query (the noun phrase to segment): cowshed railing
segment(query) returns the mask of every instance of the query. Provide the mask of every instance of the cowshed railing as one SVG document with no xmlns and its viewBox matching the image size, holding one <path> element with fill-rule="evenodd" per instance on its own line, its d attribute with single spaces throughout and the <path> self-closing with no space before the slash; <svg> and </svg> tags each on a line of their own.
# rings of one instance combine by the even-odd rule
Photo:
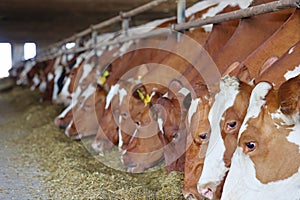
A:
<svg viewBox="0 0 300 200">
<path fill-rule="evenodd" d="M 50 54 L 53 49 L 55 50 L 65 44 L 69 42 L 75 41 L 79 38 L 89 35 L 94 33 L 92 32 L 96 32 L 102 28 L 121 21 L 127 21 L 127 22 L 124 23 L 128 23 L 128 20 L 130 18 L 153 8 L 165 2 L 169 1 L 171 0 L 155 0 L 148 3 L 127 12 L 120 12 L 120 14 L 119 15 L 99 23 L 94 25 L 92 25 L 87 29 L 86 29 L 67 38 L 51 45 L 44 50 L 43 50 L 39 53 L 44 54 L 46 54 L 50 52 Z"/>
<path fill-rule="evenodd" d="M 75 53 L 88 50 L 95 49 L 100 47 L 118 44 L 130 41 L 164 34 L 168 34 L 174 32 L 174 31 L 181 32 L 188 29 L 198 27 L 205 25 L 218 23 L 238 19 L 245 18 L 253 16 L 282 10 L 290 8 L 296 7 L 300 8 L 300 0 L 281 0 L 272 2 L 251 7 L 239 10 L 217 15 L 213 17 L 209 17 L 204 19 L 199 19 L 189 22 L 183 22 L 179 24 L 175 24 L 168 28 L 162 29 L 156 29 L 150 32 L 140 35 L 124 36 L 120 38 L 110 41 L 99 43 L 95 43 L 89 46 L 76 48 L 67 50 L 62 50 L 51 55 L 51 57 L 48 56 L 47 59 L 56 57 L 65 54 Z M 64 44 L 61 41 L 60 45 Z M 63 41 L 69 41 L 68 39 Z"/>
</svg>

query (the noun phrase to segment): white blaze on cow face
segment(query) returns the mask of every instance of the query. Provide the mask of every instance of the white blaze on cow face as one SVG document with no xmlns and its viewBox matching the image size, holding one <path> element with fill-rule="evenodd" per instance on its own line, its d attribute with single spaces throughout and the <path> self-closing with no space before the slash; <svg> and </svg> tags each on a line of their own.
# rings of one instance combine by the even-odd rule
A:
<svg viewBox="0 0 300 200">
<path fill-rule="evenodd" d="M 81 77 L 80 78 L 79 83 L 81 83 L 82 82 L 84 78 L 86 78 L 93 68 L 90 64 L 84 64 L 83 69 L 83 73 Z"/>
<path fill-rule="evenodd" d="M 53 80 L 54 76 L 52 73 L 48 73 L 47 78 L 49 82 L 52 80 Z"/>
<path fill-rule="evenodd" d="M 89 96 L 95 92 L 96 88 L 93 83 L 90 83 L 87 88 L 82 94 L 82 95 L 84 98 L 85 101 Z"/>
<path fill-rule="evenodd" d="M 59 95 L 57 94 L 59 89 L 57 83 L 63 71 L 63 67 L 60 65 L 59 64 L 59 59 L 56 59 L 55 61 L 54 68 L 55 66 L 54 77 L 54 82 L 53 93 L 52 98 L 53 100 L 58 98 L 57 96 Z"/>
<path fill-rule="evenodd" d="M 118 131 L 119 141 L 118 145 L 120 152 L 121 150 L 121 148 L 123 145 L 122 130 L 121 129 L 122 117 L 123 116 L 119 115 L 118 124 L 119 122 Z"/>
<path fill-rule="evenodd" d="M 71 78 L 69 77 L 68 76 L 65 80 L 65 81 L 64 85 L 60 94 L 60 96 L 67 97 L 72 95 L 70 94 L 68 89 L 71 82 Z"/>
<path fill-rule="evenodd" d="M 256 179 L 256 174 L 254 164 L 250 158 L 249 155 L 245 155 L 241 147 L 237 147 L 232 159 L 231 168 L 227 176 L 226 181 L 224 186 L 221 200 L 237 200 L 270 199 L 282 200 L 291 199 L 295 200 L 299 199 L 300 195 L 299 185 L 300 179 L 299 173 L 294 175 L 287 179 L 266 184 L 261 183 L 260 181 Z"/>
<path fill-rule="evenodd" d="M 39 76 L 36 74 L 35 74 L 32 81 L 33 81 L 33 84 L 30 88 L 30 90 L 32 90 L 36 89 L 37 85 L 40 83 Z"/>
<path fill-rule="evenodd" d="M 259 82 L 252 91 L 249 102 L 249 107 L 248 105 L 247 113 L 241 126 L 238 137 L 240 137 L 240 134 L 246 130 L 248 125 L 247 126 L 247 121 L 251 118 L 256 118 L 259 114 L 261 110 L 261 108 L 265 103 L 265 97 L 268 93 L 272 87 L 273 86 L 269 83 L 265 82 Z"/>
<path fill-rule="evenodd" d="M 21 73 L 19 78 L 16 83 L 18 85 L 24 85 L 28 83 L 27 77 L 27 73 L 31 70 L 36 63 L 36 61 L 27 61 L 25 64 L 23 71 Z"/>
<path fill-rule="evenodd" d="M 286 80 L 288 80 L 297 76 L 300 74 L 300 64 L 297 66 L 295 66 L 294 70 L 290 71 L 290 70 L 287 71 L 284 76 Z"/>
<path fill-rule="evenodd" d="M 116 96 L 118 94 L 119 88 L 120 85 L 118 84 L 111 86 L 111 88 L 108 94 L 107 93 L 106 102 L 105 109 L 109 109 L 108 108 L 114 96 Z"/>
<path fill-rule="evenodd" d="M 41 92 L 45 92 L 47 85 L 46 81 L 42 81 L 40 85 L 39 84 L 39 89 Z"/>
<path fill-rule="evenodd" d="M 127 95 L 127 91 L 123 88 L 118 91 L 119 97 L 119 105 L 121 105 L 125 96 Z"/>
<path fill-rule="evenodd" d="M 197 110 L 198 105 L 201 100 L 200 98 L 195 98 L 197 99 L 193 99 L 190 106 L 188 113 L 188 123 L 190 126 L 191 122 L 192 117 Z"/>
<path fill-rule="evenodd" d="M 232 106 L 234 102 L 239 91 L 239 81 L 234 77 L 225 76 L 220 82 L 220 92 L 216 94 L 215 99 L 208 116 L 211 128 L 211 133 L 203 168 L 202 173 L 198 182 L 197 186 L 199 193 L 206 193 L 210 188 L 213 192 L 223 179 L 228 169 L 225 165 L 223 158 L 226 149 L 221 134 L 220 122 L 224 113 L 228 108 Z"/>
<path fill-rule="evenodd" d="M 68 107 L 63 110 L 63 112 L 56 118 L 64 118 L 69 111 L 77 104 L 77 99 L 74 99 Z"/>
<path fill-rule="evenodd" d="M 160 130 L 162 134 L 164 134 L 163 125 L 163 120 L 160 118 L 158 118 L 157 121 L 159 129 Z"/>
</svg>

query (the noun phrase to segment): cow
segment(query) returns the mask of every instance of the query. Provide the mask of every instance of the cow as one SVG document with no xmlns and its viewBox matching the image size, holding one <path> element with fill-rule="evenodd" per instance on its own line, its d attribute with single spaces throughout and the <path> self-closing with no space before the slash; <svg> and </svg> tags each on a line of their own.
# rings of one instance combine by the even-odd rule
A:
<svg viewBox="0 0 300 200">
<path fill-rule="evenodd" d="M 299 141 L 299 105 L 300 83 L 300 76 L 298 75 L 282 84 L 278 90 L 274 90 L 271 83 L 265 82 L 259 82 L 252 91 L 246 116 L 242 124 L 239 132 L 236 150 L 232 158 L 232 164 L 225 183 L 222 199 L 252 199 L 253 197 L 261 199 L 298 199 L 300 195 L 299 184 L 300 174 L 299 170 L 300 166 Z"/>
<path fill-rule="evenodd" d="M 239 84 L 239 93 L 235 99 L 234 105 L 228 108 L 229 109 L 225 109 L 222 115 L 222 120 L 213 123 L 220 124 L 220 127 L 215 125 L 212 134 L 218 135 L 219 139 L 217 139 L 218 143 L 214 142 L 214 148 L 211 150 L 207 160 L 205 164 L 207 167 L 204 172 L 205 172 L 201 180 L 199 180 L 199 185 L 198 187 L 200 192 L 208 197 L 212 198 L 213 193 L 217 184 L 221 182 L 224 178 L 231 164 L 231 158 L 234 151 L 237 145 L 237 139 L 239 130 L 243 120 L 246 113 L 246 109 L 248 106 L 249 97 L 252 90 L 250 86 L 246 87 Z M 287 74 L 288 70 L 293 71 L 297 72 L 297 68 L 293 69 L 298 65 L 299 61 L 298 54 L 299 56 L 299 42 L 294 46 L 293 46 L 273 64 L 269 63 L 271 66 L 267 67 L 267 70 L 260 75 L 256 80 L 265 81 L 270 81 L 278 90 L 278 86 L 283 82 L 282 79 L 286 80 L 290 78 Z M 220 166 L 225 166 L 223 172 L 215 170 L 209 163 L 216 163 L 218 169 L 220 169 Z M 214 174 L 209 172 L 211 168 L 214 172 Z M 270 74 L 274 74 L 273 75 L 272 79 L 270 79 Z M 274 75 L 275 73 L 277 78 L 274 80 Z M 224 146 L 219 142 L 223 141 Z M 218 153 L 218 156 L 212 152 Z M 215 116 L 211 118 L 217 118 Z"/>
</svg>

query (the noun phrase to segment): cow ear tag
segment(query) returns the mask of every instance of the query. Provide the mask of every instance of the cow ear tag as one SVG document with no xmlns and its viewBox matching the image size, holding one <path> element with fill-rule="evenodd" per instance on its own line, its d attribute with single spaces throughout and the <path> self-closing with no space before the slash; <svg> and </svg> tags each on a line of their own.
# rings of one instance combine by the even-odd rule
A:
<svg viewBox="0 0 300 200">
<path fill-rule="evenodd" d="M 150 104 L 151 99 L 148 93 L 147 95 L 146 93 L 146 97 L 138 88 L 137 92 L 140 98 L 144 103 L 146 106 L 149 102 Z"/>
<path fill-rule="evenodd" d="M 142 92 L 138 89 L 137 92 L 140 98 L 140 99 L 144 101 L 145 98 Z"/>
<path fill-rule="evenodd" d="M 105 70 L 102 75 L 99 79 L 98 83 L 102 86 L 105 84 L 106 80 L 106 79 L 109 75 L 109 72 L 106 70 Z"/>
<path fill-rule="evenodd" d="M 146 106 L 149 102 L 150 104 L 151 99 L 149 95 L 150 94 L 147 94 L 143 101 L 144 101 L 144 103 Z"/>
</svg>

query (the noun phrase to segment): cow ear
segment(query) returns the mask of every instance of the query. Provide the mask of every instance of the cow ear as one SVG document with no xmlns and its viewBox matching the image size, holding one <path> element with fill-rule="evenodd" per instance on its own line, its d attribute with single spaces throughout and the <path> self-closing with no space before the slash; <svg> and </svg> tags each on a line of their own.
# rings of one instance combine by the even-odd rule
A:
<svg viewBox="0 0 300 200">
<path fill-rule="evenodd" d="M 241 63 L 237 61 L 228 66 L 224 73 L 223 72 L 222 76 L 230 75 L 230 74 L 238 69 Z"/>
<path fill-rule="evenodd" d="M 269 57 L 264 63 L 261 67 L 259 71 L 259 76 L 260 76 L 269 68 L 274 64 L 272 63 L 275 63 L 279 58 L 276 56 L 271 56 L 273 57 Z"/>
<path fill-rule="evenodd" d="M 245 66 L 243 66 L 239 71 L 237 75 L 237 78 L 241 81 L 245 83 L 247 83 L 251 82 L 251 76 L 249 71 L 247 67 Z"/>
<path fill-rule="evenodd" d="M 298 76 L 291 79 L 290 79 L 281 85 L 278 91 L 278 99 L 280 107 L 281 112 L 286 115 L 293 116 L 291 117 L 296 117 L 299 122 L 300 116 L 300 75 L 298 75 Z"/>
<path fill-rule="evenodd" d="M 173 79 L 169 84 L 168 88 L 169 92 L 168 91 L 168 96 L 170 99 L 175 98 L 176 98 L 175 95 L 176 94 L 184 87 L 181 81 L 177 80 L 178 79 Z"/>
<path fill-rule="evenodd" d="M 143 84 L 139 84 L 135 86 L 132 91 L 132 96 L 137 99 L 141 99 L 142 100 L 146 97 L 147 93 L 145 86 Z"/>
</svg>

